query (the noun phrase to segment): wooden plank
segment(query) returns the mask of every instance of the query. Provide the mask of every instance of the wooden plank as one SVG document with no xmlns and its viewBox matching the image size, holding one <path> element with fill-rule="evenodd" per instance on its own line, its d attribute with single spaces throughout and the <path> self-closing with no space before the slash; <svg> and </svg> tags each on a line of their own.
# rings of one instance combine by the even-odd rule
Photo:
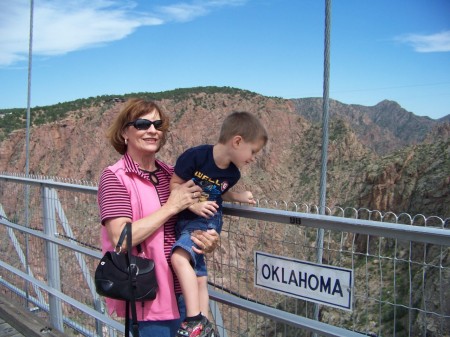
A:
<svg viewBox="0 0 450 337">
<path fill-rule="evenodd" d="M 64 337 L 66 335 L 50 327 L 48 323 L 43 320 L 20 305 L 16 305 L 9 299 L 0 294 L 0 316 L 3 322 L 0 326 L 0 337 L 17 337 L 21 336 L 32 337 Z"/>
</svg>

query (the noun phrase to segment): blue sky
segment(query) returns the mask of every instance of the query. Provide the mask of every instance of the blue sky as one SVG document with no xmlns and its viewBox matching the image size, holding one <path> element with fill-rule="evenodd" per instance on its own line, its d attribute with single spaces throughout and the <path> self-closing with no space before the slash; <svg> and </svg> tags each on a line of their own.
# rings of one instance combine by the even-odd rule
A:
<svg viewBox="0 0 450 337">
<path fill-rule="evenodd" d="M 34 0 L 34 14 L 31 107 L 47 105 L 100 95 L 116 95 L 137 92 L 155 92 L 199 86 L 228 86 L 252 91 L 263 95 L 287 98 L 323 97 L 323 69 L 325 0 L 85 0 Z M 331 22 L 330 98 L 349 104 L 374 105 L 385 99 L 396 101 L 405 109 L 418 115 L 439 118 L 450 113 L 450 0 L 333 0 Z M 27 105 L 30 0 L 2 1 L 0 5 L 0 108 L 21 108 Z"/>
</svg>

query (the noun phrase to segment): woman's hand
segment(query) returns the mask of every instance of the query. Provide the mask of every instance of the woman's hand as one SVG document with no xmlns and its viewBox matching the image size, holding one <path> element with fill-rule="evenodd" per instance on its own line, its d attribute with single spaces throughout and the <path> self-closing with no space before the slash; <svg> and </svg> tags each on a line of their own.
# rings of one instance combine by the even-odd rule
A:
<svg viewBox="0 0 450 337">
<path fill-rule="evenodd" d="M 166 203 L 167 206 L 171 206 L 175 208 L 174 214 L 178 213 L 181 211 L 198 202 L 202 189 L 198 186 L 191 180 L 190 180 L 172 189 L 170 196 Z"/>
<path fill-rule="evenodd" d="M 205 231 L 197 230 L 192 233 L 191 238 L 196 245 L 202 249 L 199 249 L 193 245 L 192 249 L 198 254 L 202 254 L 209 253 L 215 250 L 219 243 L 220 238 L 218 233 L 213 229 Z"/>
</svg>

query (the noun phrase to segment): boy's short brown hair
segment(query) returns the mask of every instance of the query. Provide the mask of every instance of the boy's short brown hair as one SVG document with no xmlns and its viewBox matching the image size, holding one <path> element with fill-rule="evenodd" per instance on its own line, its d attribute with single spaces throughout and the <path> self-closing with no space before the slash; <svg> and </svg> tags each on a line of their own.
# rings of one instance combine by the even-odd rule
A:
<svg viewBox="0 0 450 337">
<path fill-rule="evenodd" d="M 236 111 L 227 116 L 223 122 L 221 129 L 219 138 L 218 143 L 224 144 L 228 141 L 233 137 L 237 135 L 241 136 L 245 142 L 254 142 L 262 140 L 266 146 L 268 139 L 267 131 L 259 119 L 254 115 L 248 112 L 244 112 Z"/>
</svg>

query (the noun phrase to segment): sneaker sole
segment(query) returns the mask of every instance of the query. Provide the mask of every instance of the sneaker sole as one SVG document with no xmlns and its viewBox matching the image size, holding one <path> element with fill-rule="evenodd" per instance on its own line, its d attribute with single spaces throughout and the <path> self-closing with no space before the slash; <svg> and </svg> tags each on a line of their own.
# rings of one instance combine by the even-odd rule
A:
<svg viewBox="0 0 450 337">
<path fill-rule="evenodd" d="M 208 337 L 215 337 L 215 331 L 213 328 L 212 330 L 208 332 L 201 336 Z"/>
</svg>

